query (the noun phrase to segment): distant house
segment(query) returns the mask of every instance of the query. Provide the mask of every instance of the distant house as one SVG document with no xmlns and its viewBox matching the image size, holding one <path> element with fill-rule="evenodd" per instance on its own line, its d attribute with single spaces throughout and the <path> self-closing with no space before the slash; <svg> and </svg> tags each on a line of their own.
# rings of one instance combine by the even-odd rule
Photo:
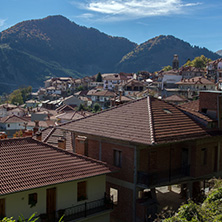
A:
<svg viewBox="0 0 222 222">
<path fill-rule="evenodd" d="M 126 83 L 123 84 L 120 84 L 120 86 L 123 90 L 123 94 L 126 96 L 135 96 L 136 93 L 141 92 L 144 90 L 145 90 L 146 86 L 143 82 L 133 79 L 128 80 Z"/>
<path fill-rule="evenodd" d="M 215 90 L 215 83 L 203 77 L 199 76 L 195 77 L 187 79 L 183 79 L 175 84 L 179 86 L 177 87 L 182 90 L 188 90 L 188 89 L 192 91 L 209 90 Z"/>
<path fill-rule="evenodd" d="M 65 112 L 60 114 L 56 116 L 57 122 L 60 123 L 65 123 L 70 121 L 79 119 L 84 118 L 93 114 L 88 112 L 82 111 L 67 111 Z"/>
<path fill-rule="evenodd" d="M 180 104 L 187 102 L 188 100 L 184 97 L 177 95 L 174 95 L 164 98 L 164 101 L 169 102 L 169 103 L 177 105 Z"/>
<path fill-rule="evenodd" d="M 210 79 L 212 76 L 215 81 L 216 82 L 220 79 L 222 78 L 222 58 L 209 62 L 206 68 L 207 68 L 207 74 Z"/>
<path fill-rule="evenodd" d="M 8 113 L 9 111 L 14 109 L 18 107 L 17 106 L 12 104 L 4 104 L 0 105 L 0 118 L 3 117 L 10 115 Z"/>
<path fill-rule="evenodd" d="M 205 73 L 205 71 L 201 69 L 190 66 L 184 67 L 183 66 L 180 68 L 180 72 L 181 74 L 183 79 L 187 79 L 192 78 L 197 76 L 201 76 L 204 77 Z"/>
<path fill-rule="evenodd" d="M 40 103 L 36 100 L 29 100 L 25 102 L 27 108 L 33 107 L 31 108 L 38 107 L 36 106 Z"/>
<path fill-rule="evenodd" d="M 87 94 L 87 98 L 88 96 L 92 101 L 92 105 L 96 103 L 100 104 L 103 108 L 107 108 L 110 104 L 111 97 L 112 98 L 114 98 L 116 94 L 114 92 L 107 90 L 89 90 Z"/>
<path fill-rule="evenodd" d="M 161 71 L 158 75 L 158 81 L 160 84 L 160 89 L 163 90 L 165 88 L 175 88 L 177 87 L 176 82 L 179 82 L 182 78 L 182 77 L 179 72 L 178 70 L 172 70 L 168 71 Z"/>
<path fill-rule="evenodd" d="M 82 221 L 90 221 L 94 222 L 103 221 L 109 222 L 111 202 L 105 195 L 106 187 L 106 174 L 112 173 L 115 169 L 102 162 L 63 150 L 39 141 L 29 137 L 27 138 L 1 140 L 0 156 L 2 157 L 0 163 L 1 173 L 0 182 L 1 186 L 0 193 L 0 217 L 14 217 L 16 220 L 22 214 L 26 219 L 35 212 L 42 221 L 58 221 L 61 216 L 64 215 L 63 221 L 73 221 L 79 219 Z"/>
<path fill-rule="evenodd" d="M 78 107 L 79 105 L 83 103 L 83 101 L 76 96 L 71 95 L 71 96 L 63 98 L 62 103 L 62 105 L 70 105 L 74 107 L 74 106 Z"/>
<path fill-rule="evenodd" d="M 17 108 L 11 109 L 9 110 L 7 114 L 9 116 L 15 115 L 19 117 L 24 117 L 26 114 L 26 110 L 20 107 L 15 107 Z"/>
<path fill-rule="evenodd" d="M 0 129 L 4 131 L 6 131 L 7 135 L 10 136 L 11 136 L 16 132 L 20 130 L 25 129 L 26 124 L 27 126 L 28 120 L 25 119 L 17 116 L 15 115 L 10 116 L 4 117 L 0 119 Z"/>
<path fill-rule="evenodd" d="M 124 83 L 128 80 L 127 75 L 126 75 L 119 73 L 105 73 L 107 74 L 102 74 L 103 82 L 104 91 L 105 90 L 114 90 L 117 85 L 121 83 L 123 84 Z"/>
</svg>

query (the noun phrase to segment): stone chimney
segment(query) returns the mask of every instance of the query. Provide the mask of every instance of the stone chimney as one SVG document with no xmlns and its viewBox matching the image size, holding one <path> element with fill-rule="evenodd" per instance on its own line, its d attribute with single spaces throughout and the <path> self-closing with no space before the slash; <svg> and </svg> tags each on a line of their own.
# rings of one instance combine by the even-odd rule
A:
<svg viewBox="0 0 222 222">
<path fill-rule="evenodd" d="M 61 139 L 58 139 L 58 147 L 64 150 L 66 150 L 66 140 L 63 136 Z"/>
<path fill-rule="evenodd" d="M 39 121 L 34 121 L 35 123 L 35 127 L 34 125 L 33 132 L 34 134 L 38 132 L 39 128 Z"/>
</svg>

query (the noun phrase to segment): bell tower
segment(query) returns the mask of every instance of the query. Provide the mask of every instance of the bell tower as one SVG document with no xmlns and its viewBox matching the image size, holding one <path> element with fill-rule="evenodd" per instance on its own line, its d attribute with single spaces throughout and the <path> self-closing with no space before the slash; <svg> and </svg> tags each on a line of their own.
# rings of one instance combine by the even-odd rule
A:
<svg viewBox="0 0 222 222">
<path fill-rule="evenodd" d="M 172 61 L 172 66 L 173 70 L 178 70 L 179 68 L 179 62 L 178 55 L 176 54 L 174 54 L 173 63 Z"/>
</svg>

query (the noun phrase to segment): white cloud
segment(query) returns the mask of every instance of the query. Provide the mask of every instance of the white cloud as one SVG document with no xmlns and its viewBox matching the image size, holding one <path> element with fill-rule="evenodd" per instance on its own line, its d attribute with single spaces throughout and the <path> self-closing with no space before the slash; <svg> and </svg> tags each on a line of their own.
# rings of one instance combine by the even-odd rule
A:
<svg viewBox="0 0 222 222">
<path fill-rule="evenodd" d="M 202 4 L 198 2 L 194 3 L 185 3 L 181 0 L 91 0 L 86 4 L 82 3 L 81 7 L 87 10 L 92 12 L 96 12 L 97 14 L 101 14 L 106 15 L 106 18 L 116 20 L 120 19 L 125 20 L 139 18 L 154 16 L 160 16 L 167 15 L 184 13 L 186 7 L 193 7 Z"/>
<path fill-rule="evenodd" d="M 4 25 L 6 20 L 7 19 L 0 19 L 0 27 Z"/>
</svg>

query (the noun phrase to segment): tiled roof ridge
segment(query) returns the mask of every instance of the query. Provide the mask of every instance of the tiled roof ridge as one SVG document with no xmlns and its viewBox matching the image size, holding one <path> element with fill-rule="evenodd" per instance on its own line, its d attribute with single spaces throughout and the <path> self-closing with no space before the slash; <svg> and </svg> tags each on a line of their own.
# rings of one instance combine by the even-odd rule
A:
<svg viewBox="0 0 222 222">
<path fill-rule="evenodd" d="M 154 144 L 155 143 L 154 136 L 153 122 L 152 119 L 152 113 L 151 109 L 150 96 L 147 96 L 147 104 L 148 114 L 149 122 L 150 134 L 151 144 Z"/>
<path fill-rule="evenodd" d="M 57 126 L 58 129 L 60 127 L 66 125 L 73 122 L 81 121 L 81 120 L 89 118 L 100 114 L 106 112 L 116 109 L 120 108 L 124 106 L 126 106 L 133 103 L 146 99 L 146 97 L 142 98 L 136 100 L 130 101 L 126 103 L 121 104 L 117 106 L 112 107 L 108 109 L 104 110 L 100 112 L 95 113 L 91 115 L 87 116 L 84 118 L 79 119 L 75 120 L 72 120 L 65 123 L 63 123 Z"/>
<path fill-rule="evenodd" d="M 44 138 L 43 142 L 46 142 L 51 135 L 56 129 L 56 127 L 52 127 L 51 131 L 50 131 L 46 137 Z M 51 127 L 52 126 L 48 127 L 51 128 Z M 46 129 L 47 129 L 47 128 L 46 127 Z"/>
<path fill-rule="evenodd" d="M 16 117 L 22 120 L 27 121 L 27 120 L 21 117 L 14 114 L 12 115 L 7 116 L 6 120 L 3 121 L 5 122 L 11 118 Z"/>
</svg>

